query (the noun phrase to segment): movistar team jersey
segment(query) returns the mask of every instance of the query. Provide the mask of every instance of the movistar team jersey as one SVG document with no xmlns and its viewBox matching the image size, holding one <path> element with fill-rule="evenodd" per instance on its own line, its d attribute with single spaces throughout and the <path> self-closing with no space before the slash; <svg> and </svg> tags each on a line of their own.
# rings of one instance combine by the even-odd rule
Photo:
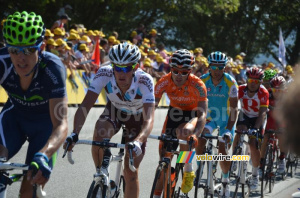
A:
<svg viewBox="0 0 300 198">
<path fill-rule="evenodd" d="M 47 52 L 43 52 L 41 56 L 40 61 L 34 75 L 31 83 L 27 91 L 23 91 L 20 84 L 20 80 L 18 74 L 15 72 L 14 67 L 9 54 L 6 47 L 0 49 L 0 84 L 7 92 L 9 99 L 7 99 L 11 102 L 15 109 L 23 111 L 42 113 L 49 113 L 49 99 L 56 98 L 61 98 L 66 96 L 66 87 L 65 89 L 66 73 L 65 68 L 63 64 L 59 58 L 51 53 Z"/>
<path fill-rule="evenodd" d="M 222 121 L 227 123 L 227 122 L 229 115 L 229 110 L 230 104 L 229 99 L 234 97 L 237 98 L 238 96 L 238 86 L 234 78 L 225 72 L 224 75 L 220 83 L 216 86 L 213 83 L 210 74 L 206 74 L 200 77 L 205 84 L 207 89 L 208 106 L 208 110 L 207 117 L 210 121 L 212 119 L 215 121 Z"/>
<path fill-rule="evenodd" d="M 154 86 L 153 79 L 150 74 L 145 72 L 140 69 L 137 69 L 133 78 L 131 84 L 130 88 L 126 92 L 124 96 L 116 83 L 116 80 L 113 74 L 113 68 L 110 66 L 104 66 L 99 69 L 92 82 L 89 88 L 89 90 L 99 94 L 104 87 L 107 97 L 116 108 L 122 111 L 127 114 L 137 114 L 143 112 L 143 103 L 155 103 L 154 96 Z"/>
</svg>

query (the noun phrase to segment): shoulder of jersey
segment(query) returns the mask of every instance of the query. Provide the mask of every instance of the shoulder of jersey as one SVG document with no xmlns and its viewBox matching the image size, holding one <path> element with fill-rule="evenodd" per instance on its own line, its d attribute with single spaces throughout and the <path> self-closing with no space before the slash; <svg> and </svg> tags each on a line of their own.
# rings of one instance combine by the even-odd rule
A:
<svg viewBox="0 0 300 198">
<path fill-rule="evenodd" d="M 265 86 L 261 84 L 259 90 L 262 92 L 268 92 L 268 91 L 265 87 Z"/>
<path fill-rule="evenodd" d="M 203 82 L 200 78 L 193 74 L 190 74 L 189 80 L 193 82 L 198 82 L 203 83 Z"/>
<path fill-rule="evenodd" d="M 209 73 L 203 75 L 199 78 L 204 81 L 208 79 L 209 79 L 210 75 Z"/>
<path fill-rule="evenodd" d="M 245 89 L 247 86 L 247 84 L 241 84 L 243 85 L 239 85 L 239 90 Z"/>
<path fill-rule="evenodd" d="M 227 73 L 224 73 L 224 77 L 230 81 L 234 83 L 237 81 L 229 74 Z"/>
<path fill-rule="evenodd" d="M 152 78 L 152 76 L 148 73 L 143 71 L 142 69 L 138 68 L 135 73 L 136 76 L 146 76 L 150 78 Z"/>
<path fill-rule="evenodd" d="M 42 58 L 43 56 L 42 60 L 46 61 L 47 63 L 50 62 L 55 63 L 52 65 L 54 65 L 65 68 L 64 64 L 62 62 L 59 57 L 55 55 L 52 53 L 45 51 L 42 54 Z M 47 67 L 50 69 L 54 68 L 53 67 L 51 64 L 51 67 Z M 50 66 L 48 63 L 47 66 Z"/>
</svg>

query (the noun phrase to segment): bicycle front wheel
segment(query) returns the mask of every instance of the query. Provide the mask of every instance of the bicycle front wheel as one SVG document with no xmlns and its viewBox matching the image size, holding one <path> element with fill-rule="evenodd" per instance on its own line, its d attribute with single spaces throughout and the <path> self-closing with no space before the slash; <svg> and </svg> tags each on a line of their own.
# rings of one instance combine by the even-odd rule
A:
<svg viewBox="0 0 300 198">
<path fill-rule="evenodd" d="M 107 194 L 108 190 L 107 191 L 107 186 L 105 186 L 99 181 L 95 182 L 94 180 L 91 185 L 88 193 L 87 198 L 108 198 Z"/>
<path fill-rule="evenodd" d="M 153 198 L 155 189 L 157 185 L 157 184 L 159 181 L 160 176 L 162 172 L 164 165 L 161 163 L 160 163 L 157 168 L 156 170 L 155 177 L 153 183 L 153 185 L 151 191 L 150 198 Z"/>
<path fill-rule="evenodd" d="M 203 161 L 201 161 L 196 171 L 196 177 L 194 182 L 195 190 L 194 196 L 195 198 L 199 198 L 203 196 L 200 196 L 204 194 L 199 191 L 202 191 L 198 188 L 201 188 L 200 184 L 202 176 L 203 176 L 203 172 L 205 164 L 205 161 L 201 162 Z"/>
</svg>

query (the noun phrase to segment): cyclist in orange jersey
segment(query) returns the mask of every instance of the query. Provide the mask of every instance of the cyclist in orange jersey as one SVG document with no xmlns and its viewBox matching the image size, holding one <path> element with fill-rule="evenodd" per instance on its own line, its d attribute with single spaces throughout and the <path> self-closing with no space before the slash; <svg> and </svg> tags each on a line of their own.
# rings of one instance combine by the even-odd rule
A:
<svg viewBox="0 0 300 198">
<path fill-rule="evenodd" d="M 171 72 L 161 78 L 157 83 L 155 87 L 155 98 L 156 106 L 158 105 L 164 92 L 167 94 L 170 100 L 170 104 L 162 132 L 163 133 L 173 136 L 174 138 L 185 139 L 189 140 L 192 136 L 194 139 L 194 143 L 193 147 L 196 147 L 198 143 L 198 138 L 203 130 L 205 124 L 207 107 L 208 103 L 207 98 L 207 93 L 205 85 L 200 79 L 191 73 L 194 62 L 194 56 L 187 49 L 182 49 L 174 52 L 170 60 Z M 185 164 L 184 169 L 184 175 L 181 188 L 182 192 L 187 193 L 192 189 L 195 176 L 193 169 L 192 164 Z M 162 187 L 156 186 L 155 197 L 160 197 Z M 180 151 L 188 151 L 188 146 L 184 145 L 180 145 Z M 160 146 L 160 156 L 164 148 L 162 144 Z M 175 151 L 178 145 L 174 145 L 174 149 Z"/>
</svg>

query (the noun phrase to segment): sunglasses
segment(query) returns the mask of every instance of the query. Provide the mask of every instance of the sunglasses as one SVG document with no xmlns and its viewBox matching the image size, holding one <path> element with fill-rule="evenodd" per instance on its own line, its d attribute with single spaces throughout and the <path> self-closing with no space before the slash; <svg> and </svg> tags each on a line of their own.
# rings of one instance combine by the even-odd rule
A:
<svg viewBox="0 0 300 198">
<path fill-rule="evenodd" d="M 248 79 L 247 82 L 249 83 L 253 83 L 258 84 L 262 81 L 261 80 L 257 79 Z"/>
<path fill-rule="evenodd" d="M 177 76 L 178 74 L 182 74 L 180 75 L 184 76 L 188 75 L 191 71 L 192 70 L 184 70 L 180 71 L 176 69 L 172 68 L 172 73 Z"/>
<path fill-rule="evenodd" d="M 130 66 L 125 66 L 114 64 L 112 64 L 113 67 L 116 72 L 122 72 L 126 73 L 130 72 L 136 67 L 137 63 L 135 64 L 134 64 Z"/>
<path fill-rule="evenodd" d="M 271 88 L 271 89 L 273 93 L 278 93 L 285 92 L 285 89 Z"/>
<path fill-rule="evenodd" d="M 224 66 L 210 66 L 210 69 L 215 70 L 222 70 L 226 67 Z"/>
<path fill-rule="evenodd" d="M 40 45 L 36 46 L 32 46 L 22 47 L 13 46 L 7 45 L 8 52 L 11 54 L 17 55 L 21 52 L 25 54 L 26 55 L 30 55 L 36 52 L 36 49 L 37 51 L 40 47 Z"/>
</svg>

